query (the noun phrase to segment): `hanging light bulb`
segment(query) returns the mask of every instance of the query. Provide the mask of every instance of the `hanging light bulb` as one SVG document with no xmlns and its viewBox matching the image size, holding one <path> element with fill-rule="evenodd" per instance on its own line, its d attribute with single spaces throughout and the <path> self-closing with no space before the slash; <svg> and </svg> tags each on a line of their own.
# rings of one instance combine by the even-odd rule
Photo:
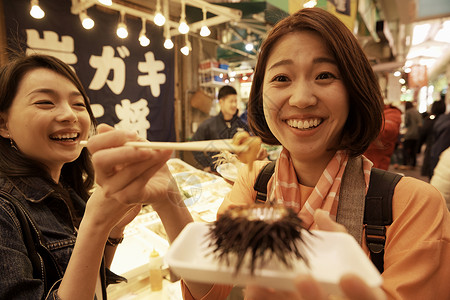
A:
<svg viewBox="0 0 450 300">
<path fill-rule="evenodd" d="M 316 0 L 313 0 L 309 1 L 303 4 L 303 7 L 306 8 L 312 8 L 316 6 L 317 5 L 317 1 Z"/>
<path fill-rule="evenodd" d="M 39 1 L 37 0 L 31 0 L 31 5 L 30 14 L 33 18 L 37 19 L 41 19 L 45 16 L 45 12 L 41 9 L 39 5 Z"/>
<path fill-rule="evenodd" d="M 95 24 L 94 20 L 87 15 L 86 11 L 82 11 L 79 16 L 83 27 L 88 30 L 93 28 Z"/>
<path fill-rule="evenodd" d="M 174 45 L 170 38 L 167 38 L 164 43 L 164 47 L 167 49 L 171 49 L 175 46 Z"/>
<path fill-rule="evenodd" d="M 112 0 L 98 0 L 98 2 L 105 5 L 110 6 L 112 5 Z"/>
<path fill-rule="evenodd" d="M 180 49 L 180 50 L 185 56 L 189 55 L 190 51 L 192 50 L 190 42 L 188 38 L 188 35 L 185 35 L 185 46 Z"/>
<path fill-rule="evenodd" d="M 171 39 L 170 33 L 170 29 L 168 25 L 166 23 L 166 26 L 164 26 L 164 34 L 165 38 L 164 47 L 167 49 L 172 49 L 174 46 L 174 44 Z"/>
<path fill-rule="evenodd" d="M 156 9 L 156 13 L 154 19 L 154 23 L 158 26 L 163 26 L 166 20 L 164 16 L 161 12 L 161 7 L 160 0 L 157 0 Z"/>
<path fill-rule="evenodd" d="M 128 33 L 126 25 L 123 23 L 119 23 L 119 25 L 118 25 L 116 33 L 117 33 L 117 36 L 123 39 L 127 37 L 128 35 Z"/>
<path fill-rule="evenodd" d="M 181 34 L 186 34 L 188 33 L 190 29 L 186 22 L 185 7 L 185 2 L 186 1 L 182 0 L 182 8 L 180 22 L 178 29 Z"/>
<path fill-rule="evenodd" d="M 180 50 L 182 53 L 183 54 L 186 56 L 188 56 L 191 50 L 190 51 L 190 47 L 189 45 L 185 45 L 185 46 L 180 49 Z"/>
<path fill-rule="evenodd" d="M 150 40 L 146 35 L 146 19 L 144 18 L 142 18 L 142 28 L 139 35 L 139 39 L 138 37 L 141 46 L 145 47 L 149 45 L 150 44 Z"/>
<path fill-rule="evenodd" d="M 202 9 L 203 13 L 203 26 L 201 27 L 200 34 L 203 37 L 209 36 L 211 33 L 210 29 L 207 27 L 205 22 L 206 18 L 206 14 L 207 12 L 205 8 Z"/>
<path fill-rule="evenodd" d="M 127 27 L 124 21 L 125 17 L 125 15 L 124 11 L 121 11 L 120 14 L 120 20 L 117 29 L 116 33 L 118 37 L 123 39 L 127 37 L 128 36 L 128 32 Z"/>
<path fill-rule="evenodd" d="M 186 22 L 184 21 L 182 21 L 182 23 L 181 21 L 178 29 L 181 34 L 186 34 L 188 33 L 190 29 Z"/>
<path fill-rule="evenodd" d="M 253 50 L 254 48 L 254 47 L 251 36 L 251 33 L 248 29 L 247 31 L 247 35 L 245 47 L 245 50 L 249 52 Z"/>
<path fill-rule="evenodd" d="M 159 12 L 157 12 L 154 18 L 154 23 L 158 26 L 163 26 L 165 22 L 165 17 Z"/>
<path fill-rule="evenodd" d="M 205 25 L 204 25 L 201 27 L 200 34 L 202 37 L 206 37 L 210 35 L 211 33 L 210 29 Z"/>
</svg>

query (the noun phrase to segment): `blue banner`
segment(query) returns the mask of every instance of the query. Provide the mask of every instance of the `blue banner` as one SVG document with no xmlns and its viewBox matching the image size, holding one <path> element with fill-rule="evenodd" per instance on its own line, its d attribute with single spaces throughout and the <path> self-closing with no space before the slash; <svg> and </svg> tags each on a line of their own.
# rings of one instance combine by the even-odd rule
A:
<svg viewBox="0 0 450 300">
<path fill-rule="evenodd" d="M 116 31 L 120 15 L 117 11 L 92 7 L 86 12 L 95 22 L 95 27 L 88 31 L 82 27 L 79 16 L 71 14 L 71 0 L 40 0 L 39 5 L 45 12 L 45 17 L 39 20 L 30 17 L 30 0 L 3 0 L 7 38 L 10 47 L 15 48 L 18 40 L 25 45 L 28 52 L 36 52 L 56 56 L 73 67 L 86 89 L 91 101 L 94 114 L 99 122 L 108 124 L 122 129 L 135 130 L 141 137 L 154 141 L 175 141 L 174 116 L 174 52 L 163 47 L 163 29 L 149 22 L 146 23 L 146 34 L 152 42 L 146 48 L 140 45 L 138 39 L 142 24 L 142 20 L 129 16 L 125 18 L 129 34 L 126 39 L 117 38 Z"/>
</svg>

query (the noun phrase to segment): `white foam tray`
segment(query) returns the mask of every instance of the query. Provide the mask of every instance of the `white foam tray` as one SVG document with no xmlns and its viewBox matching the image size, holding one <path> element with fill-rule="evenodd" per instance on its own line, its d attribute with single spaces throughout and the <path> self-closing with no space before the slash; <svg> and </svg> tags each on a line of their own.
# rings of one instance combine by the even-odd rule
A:
<svg viewBox="0 0 450 300">
<path fill-rule="evenodd" d="M 170 247 L 165 257 L 165 261 L 173 271 L 184 279 L 199 282 L 228 284 L 242 286 L 249 284 L 257 284 L 281 290 L 294 290 L 294 280 L 297 275 L 303 273 L 310 273 L 325 289 L 329 294 L 341 295 L 338 283 L 342 275 L 350 273 L 358 275 L 371 287 L 381 286 L 382 279 L 378 271 L 353 237 L 346 233 L 318 231 L 313 231 L 314 237 L 304 230 L 302 234 L 306 244 L 300 246 L 302 253 L 308 258 L 309 268 L 300 260 L 294 262 L 293 269 L 289 270 L 280 263 L 269 263 L 262 268 L 257 268 L 252 276 L 249 269 L 244 266 L 236 276 L 233 266 L 228 266 L 214 259 L 209 253 L 207 234 L 209 230 L 207 223 L 190 223 L 184 229 Z"/>
<path fill-rule="evenodd" d="M 226 163 L 224 164 L 218 165 L 216 169 L 217 171 L 222 177 L 231 181 L 234 182 L 237 180 L 238 174 L 238 167 L 235 165 L 231 163 Z"/>
</svg>

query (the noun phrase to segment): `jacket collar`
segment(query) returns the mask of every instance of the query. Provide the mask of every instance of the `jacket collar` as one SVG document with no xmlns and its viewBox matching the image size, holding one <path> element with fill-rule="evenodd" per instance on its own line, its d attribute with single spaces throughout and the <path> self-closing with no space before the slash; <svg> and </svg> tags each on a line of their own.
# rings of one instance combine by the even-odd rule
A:
<svg viewBox="0 0 450 300">
<path fill-rule="evenodd" d="M 238 116 L 238 112 L 239 112 L 237 109 L 235 113 L 229 121 L 225 121 L 222 111 L 219 112 L 219 115 L 221 119 L 225 122 L 230 122 L 237 118 Z"/>
<path fill-rule="evenodd" d="M 48 182 L 43 179 L 39 177 L 9 177 L 8 180 L 27 201 L 34 202 L 41 202 L 50 195 L 55 192 L 55 188 L 51 186 Z"/>
</svg>

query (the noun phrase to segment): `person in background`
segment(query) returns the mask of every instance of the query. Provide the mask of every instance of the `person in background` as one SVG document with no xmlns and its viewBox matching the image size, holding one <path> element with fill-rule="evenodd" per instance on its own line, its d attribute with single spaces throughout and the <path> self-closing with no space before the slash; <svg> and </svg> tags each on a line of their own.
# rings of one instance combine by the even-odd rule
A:
<svg viewBox="0 0 450 300">
<path fill-rule="evenodd" d="M 193 136 L 192 141 L 223 139 L 230 139 L 240 130 L 249 131 L 248 124 L 238 117 L 237 100 L 237 91 L 231 86 L 223 86 L 219 91 L 218 95 L 220 110 L 219 114 L 202 122 Z M 201 152 L 197 151 L 193 153 L 196 161 L 200 164 L 204 171 L 211 172 L 215 172 L 216 168 L 214 162 L 215 162 L 214 155 L 218 154 L 218 152 Z"/>
<path fill-rule="evenodd" d="M 423 125 L 420 132 L 419 149 L 421 148 L 422 144 L 425 144 L 425 148 L 423 157 L 423 161 L 421 169 L 421 175 L 427 177 L 431 179 L 433 173 L 430 164 L 430 153 L 432 146 L 434 142 L 433 129 L 435 123 L 441 115 L 445 113 L 445 100 L 443 96 L 442 99 L 437 101 L 433 102 L 430 113 L 424 120 Z"/>
<path fill-rule="evenodd" d="M 164 165 L 166 159 L 170 158 L 170 151 L 129 150 L 125 155 L 115 155 L 115 149 L 105 149 L 100 156 L 91 154 L 79 144 L 95 132 L 96 124 L 87 95 L 78 78 L 69 66 L 56 58 L 44 55 L 29 55 L 15 53 L 11 61 L 0 68 L 0 277 L 0 299 L 107 299 L 106 284 L 119 278 L 106 269 L 111 265 L 116 247 L 123 237 L 124 227 L 140 212 L 142 196 L 168 198 L 166 190 L 172 185 L 164 183 L 164 189 L 153 189 L 143 192 L 149 178 Z M 32 242 L 21 233 L 26 228 L 20 225 L 19 206 L 36 224 L 30 231 L 39 230 L 41 234 L 38 265 L 32 263 Z M 118 131 L 111 145 L 138 140 L 136 133 Z M 106 126 L 98 126 L 98 133 L 105 135 Z M 94 173 L 98 187 L 94 188 Z M 41 276 L 44 270 L 46 279 Z"/>
<path fill-rule="evenodd" d="M 403 164 L 399 169 L 414 169 L 416 166 L 416 157 L 418 148 L 418 144 L 420 136 L 420 132 L 422 124 L 422 116 L 414 106 L 412 102 L 406 100 L 405 105 L 405 113 L 404 120 L 405 132 L 403 137 L 404 139 L 402 143 L 403 145 Z"/>
<path fill-rule="evenodd" d="M 447 113 L 440 116 L 438 120 L 434 123 L 433 127 L 432 134 L 434 140 L 430 152 L 430 167 L 431 175 L 433 175 L 434 170 L 439 160 L 440 154 L 450 146 L 450 113 L 448 110 Z M 448 105 L 449 98 L 447 98 L 447 103 Z"/>
<path fill-rule="evenodd" d="M 450 146 L 440 154 L 439 160 L 434 170 L 433 176 L 430 181 L 430 185 L 431 184 L 439 190 L 444 197 L 446 201 L 447 207 L 450 211 Z"/>
<path fill-rule="evenodd" d="M 403 162 L 403 143 L 402 145 L 403 135 L 401 129 L 400 130 L 399 135 L 394 148 L 394 151 L 391 157 L 391 164 L 396 171 Z"/>
<path fill-rule="evenodd" d="M 376 140 L 372 143 L 364 153 L 364 157 L 365 156 L 373 163 L 373 167 L 378 168 L 385 170 L 388 170 L 391 160 L 393 154 L 397 144 L 398 140 L 401 122 L 401 116 L 402 112 L 396 107 L 391 104 L 384 104 L 384 125 L 379 135 Z"/>
<path fill-rule="evenodd" d="M 247 116 L 248 112 L 246 107 L 244 111 L 240 116 L 241 120 L 245 122 L 247 125 L 248 123 Z"/>
<path fill-rule="evenodd" d="M 268 34 L 260 49 L 249 100 L 248 119 L 253 132 L 269 145 L 281 144 L 283 149 L 275 166 L 275 171 L 267 187 L 269 191 L 273 190 L 278 203 L 294 210 L 302 220 L 305 228 L 332 231 L 345 231 L 344 225 L 336 223 L 342 179 L 358 178 L 362 185 L 357 188 L 364 196 L 369 185 L 372 163 L 362 155 L 381 130 L 383 115 L 383 102 L 376 77 L 356 38 L 338 18 L 322 9 L 313 8 L 301 10 L 278 22 Z M 396 186 L 392 200 L 393 223 L 386 229 L 383 281 L 381 288 L 371 288 L 359 277 L 349 274 L 342 277 L 339 284 L 346 299 L 446 299 L 450 293 L 450 287 L 447 283 L 450 273 L 450 214 L 439 191 L 426 182 L 410 177 L 403 177 Z M 297 276 L 294 291 L 279 291 L 256 285 L 246 287 L 246 299 L 326 300 L 330 298 L 312 276 L 304 274 Z M 253 187 L 260 170 L 268 162 L 256 161 L 250 166 L 241 168 L 238 178 L 219 209 L 219 215 L 232 206 L 243 206 L 256 203 L 256 192 Z M 185 207 L 173 205 L 182 197 L 178 194 L 171 200 L 155 198 L 149 200 L 145 194 L 141 200 L 150 202 L 160 217 L 171 239 L 177 236 L 190 219 Z M 225 285 L 181 280 L 184 299 L 226 299 L 232 287 Z M 89 151 L 99 157 L 111 150 L 124 154 L 133 150 L 112 138 L 123 133 L 110 131 L 107 136 L 100 134 L 89 139 Z M 147 189 L 154 189 L 153 177 L 147 184 Z M 363 243 L 361 248 L 368 254 L 367 246 Z M 155 173 L 161 180 L 161 170 Z"/>
</svg>

